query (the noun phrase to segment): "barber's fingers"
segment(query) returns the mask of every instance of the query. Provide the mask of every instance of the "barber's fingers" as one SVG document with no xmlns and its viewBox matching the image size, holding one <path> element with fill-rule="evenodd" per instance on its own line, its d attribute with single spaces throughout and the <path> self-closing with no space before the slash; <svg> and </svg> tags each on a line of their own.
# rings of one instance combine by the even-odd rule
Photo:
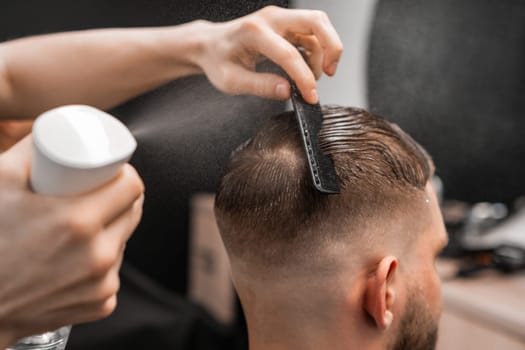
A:
<svg viewBox="0 0 525 350">
<path fill-rule="evenodd" d="M 40 332 L 52 330 L 68 324 L 78 324 L 98 320 L 109 316 L 115 309 L 117 305 L 117 296 L 114 295 L 103 301 L 91 303 L 81 303 L 71 306 L 66 307 L 62 309 L 56 310 L 46 315 L 46 328 L 40 330 Z"/>
<path fill-rule="evenodd" d="M 74 233 L 82 234 L 95 234 L 131 208 L 133 204 L 144 192 L 144 184 L 135 169 L 130 164 L 125 164 L 117 177 L 100 188 L 88 193 L 71 197 L 59 198 L 49 198 L 32 195 L 30 205 L 27 210 L 37 211 L 42 210 L 54 211 L 54 215 L 62 217 L 64 225 Z M 0 173 L 3 186 L 8 184 L 12 188 L 22 188 L 26 191 L 29 187 L 29 178 L 32 149 L 32 136 L 28 136 L 0 155 Z"/>
<path fill-rule="evenodd" d="M 97 319 L 108 315 L 113 309 L 106 304 L 108 300 L 114 300 L 120 286 L 119 272 L 123 259 L 125 243 L 139 222 L 141 212 L 143 195 L 134 204 L 132 208 L 112 222 L 105 230 L 96 235 L 90 243 L 85 246 L 83 258 L 70 261 L 80 267 L 75 274 L 69 273 L 64 274 L 64 280 L 60 287 L 54 290 L 52 299 L 44 295 L 24 307 L 28 310 L 41 310 L 37 317 L 51 323 L 57 322 L 62 324 L 84 322 Z"/>
<path fill-rule="evenodd" d="M 295 45 L 304 48 L 307 62 L 308 65 L 314 74 L 316 79 L 318 79 L 322 76 L 323 70 L 323 51 L 320 45 L 318 40 L 315 36 L 311 35 L 295 34 L 291 34 L 287 39 Z"/>
<path fill-rule="evenodd" d="M 42 303 L 40 299 L 44 298 L 46 308 L 51 311 L 70 307 L 77 304 L 95 304 L 105 300 L 116 294 L 120 285 L 119 272 L 123 259 L 125 244 L 141 219 L 143 196 L 141 196 L 128 211 L 124 213 L 112 222 L 107 228 L 95 235 L 90 242 L 85 242 L 81 251 L 77 250 L 77 254 L 68 261 L 75 266 L 75 272 L 71 273 L 70 267 L 62 266 L 63 271 L 59 271 L 64 277 L 61 283 L 55 285 L 55 289 L 49 291 L 39 299 L 34 300 L 36 304 L 33 308 L 37 311 Z M 54 294 L 54 298 L 47 297 L 50 292 Z"/>
<path fill-rule="evenodd" d="M 143 196 L 140 196 L 129 209 L 118 217 L 94 237 L 86 248 L 86 252 L 83 259 L 79 262 L 84 268 L 84 272 L 77 277 L 82 278 L 97 278 L 105 275 L 110 271 L 120 267 L 120 261 L 127 241 L 134 231 L 139 222 L 142 215 Z"/>
<path fill-rule="evenodd" d="M 77 324 L 81 322 L 85 322 L 97 320 L 109 316 L 115 309 L 117 305 L 117 295 L 114 295 L 103 301 L 78 305 L 69 309 L 69 312 L 74 312 L 78 320 L 73 319 L 71 323 L 73 324 Z"/>
<path fill-rule="evenodd" d="M 278 75 L 269 73 L 258 73 L 250 70 L 241 65 L 231 63 L 223 67 L 225 74 L 222 90 L 231 94 L 248 94 L 266 98 L 281 100 L 285 100 L 289 98 L 290 90 L 289 82 L 284 78 Z"/>
<path fill-rule="evenodd" d="M 267 18 L 273 22 L 280 34 L 288 33 L 292 32 L 300 34 L 314 35 L 318 40 L 324 52 L 323 69 L 327 74 L 331 75 L 335 74 L 339 60 L 343 50 L 343 46 L 340 38 L 325 12 L 320 11 L 306 10 L 299 9 L 295 10 L 286 10 L 278 8 L 270 8 L 271 14 Z"/>
<path fill-rule="evenodd" d="M 31 314 L 35 316 L 28 325 L 28 330 L 24 331 L 20 328 L 20 332 L 26 332 L 19 337 L 33 333 L 39 333 L 51 330 L 69 324 L 76 324 L 96 320 L 107 316 L 112 312 L 116 305 L 116 298 L 120 285 L 119 272 L 123 257 L 123 253 L 121 253 L 118 260 L 105 275 L 81 281 L 75 284 L 65 286 L 55 291 L 52 298 L 46 297 L 34 300 L 30 303 L 26 304 L 20 311 L 21 314 Z M 24 320 L 20 325 L 22 328 L 27 321 Z"/>
<path fill-rule="evenodd" d="M 105 226 L 130 209 L 133 204 L 141 195 L 144 191 L 144 184 L 135 169 L 130 164 L 125 164 L 120 172 L 114 180 L 94 191 L 71 198 L 68 204 L 72 204 L 68 214 L 72 218 L 78 218 L 82 227 L 83 217 L 92 224 L 97 223 L 99 227 L 91 227 L 96 230 Z"/>
<path fill-rule="evenodd" d="M 114 310 L 117 300 L 117 294 L 120 288 L 120 280 L 119 273 L 123 258 L 123 250 L 118 259 L 108 272 L 104 275 L 80 282 L 76 285 L 62 291 L 62 297 L 56 298 L 57 302 L 50 310 L 49 317 L 56 317 L 57 321 L 62 317 L 62 323 L 66 318 L 68 324 L 73 324 L 96 320 L 108 316 Z"/>
<path fill-rule="evenodd" d="M 140 221 L 142 214 L 144 199 L 144 194 L 141 194 L 134 202 L 129 210 L 123 213 L 107 226 L 103 232 L 104 238 L 113 240 L 115 239 L 117 245 L 112 248 L 120 252 L 136 228 Z M 118 242 L 117 239 L 121 239 Z"/>
<path fill-rule="evenodd" d="M 83 305 L 101 303 L 117 293 L 120 287 L 119 271 L 123 260 L 123 250 L 117 260 L 105 274 L 87 279 L 83 279 L 74 284 L 69 284 L 56 291 L 53 299 L 47 299 L 45 305 L 50 311 L 64 309 L 81 304 Z M 42 306 L 38 304 L 34 306 L 28 305 L 27 309 L 31 309 L 35 310 Z M 40 302 L 40 300 L 36 300 L 35 303 Z"/>
<path fill-rule="evenodd" d="M 316 80 L 313 73 L 296 48 L 288 41 L 274 31 L 264 28 L 246 44 L 253 50 L 257 51 L 283 68 L 290 78 L 296 82 L 298 88 L 307 102 L 314 103 L 318 103 L 318 96 L 316 88 Z M 289 91 L 287 91 L 287 98 L 289 95 Z"/>
</svg>

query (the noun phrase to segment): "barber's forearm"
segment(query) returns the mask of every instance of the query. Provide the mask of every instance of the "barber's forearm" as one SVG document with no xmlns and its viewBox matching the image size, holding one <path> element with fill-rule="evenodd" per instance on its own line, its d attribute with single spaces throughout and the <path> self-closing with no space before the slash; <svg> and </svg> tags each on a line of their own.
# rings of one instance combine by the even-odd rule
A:
<svg viewBox="0 0 525 350">
<path fill-rule="evenodd" d="M 16 119 L 33 118 L 43 111 L 58 105 L 77 103 L 88 104 L 103 109 L 111 108 L 124 101 L 177 78 L 200 73 L 200 68 L 191 61 L 200 49 L 199 27 L 207 24 L 200 22 L 193 22 L 182 26 L 157 28 L 111 29 L 94 30 L 55 34 L 22 39 L 0 44 L 0 119 Z"/>
</svg>

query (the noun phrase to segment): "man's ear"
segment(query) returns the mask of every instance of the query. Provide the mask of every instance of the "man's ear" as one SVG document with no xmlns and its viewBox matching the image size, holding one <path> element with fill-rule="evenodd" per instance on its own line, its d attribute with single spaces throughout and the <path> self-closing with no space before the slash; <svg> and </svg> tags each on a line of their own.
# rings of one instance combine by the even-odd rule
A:
<svg viewBox="0 0 525 350">
<path fill-rule="evenodd" d="M 395 291 L 393 281 L 398 264 L 397 258 L 392 256 L 387 256 L 381 259 L 374 272 L 369 275 L 366 284 L 364 308 L 370 317 L 374 320 L 377 327 L 382 330 L 386 330 L 391 326 L 394 317 L 392 307 L 395 300 Z"/>
</svg>

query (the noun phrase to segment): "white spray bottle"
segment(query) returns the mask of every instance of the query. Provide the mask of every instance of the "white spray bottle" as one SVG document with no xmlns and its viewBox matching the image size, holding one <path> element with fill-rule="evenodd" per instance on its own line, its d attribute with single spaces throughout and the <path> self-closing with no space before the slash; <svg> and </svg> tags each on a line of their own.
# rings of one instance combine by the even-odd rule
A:
<svg viewBox="0 0 525 350">
<path fill-rule="evenodd" d="M 83 105 L 68 105 L 49 110 L 38 117 L 33 126 L 33 155 L 30 180 L 32 188 L 36 193 L 53 196 L 61 196 L 74 195 L 90 191 L 102 185 L 115 177 L 123 164 L 129 160 L 137 145 L 136 141 L 125 125 L 109 114 L 92 107 Z M 70 333 L 71 326 L 66 326 L 54 331 L 23 338 L 8 349 L 15 350 L 35 350 L 39 349 L 54 350 L 64 350 Z"/>
</svg>

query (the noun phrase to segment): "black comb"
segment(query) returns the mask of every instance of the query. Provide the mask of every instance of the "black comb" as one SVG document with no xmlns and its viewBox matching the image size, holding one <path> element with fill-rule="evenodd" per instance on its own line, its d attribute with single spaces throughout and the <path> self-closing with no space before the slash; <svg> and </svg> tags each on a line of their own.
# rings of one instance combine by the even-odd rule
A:
<svg viewBox="0 0 525 350">
<path fill-rule="evenodd" d="M 298 90 L 294 82 L 290 80 L 291 90 L 291 98 L 295 113 L 298 122 L 312 180 L 314 187 L 320 192 L 324 194 L 333 194 L 340 193 L 340 189 L 332 159 L 323 154 L 319 146 L 318 135 L 323 123 L 323 116 L 319 102 L 313 105 L 306 102 Z"/>
</svg>

